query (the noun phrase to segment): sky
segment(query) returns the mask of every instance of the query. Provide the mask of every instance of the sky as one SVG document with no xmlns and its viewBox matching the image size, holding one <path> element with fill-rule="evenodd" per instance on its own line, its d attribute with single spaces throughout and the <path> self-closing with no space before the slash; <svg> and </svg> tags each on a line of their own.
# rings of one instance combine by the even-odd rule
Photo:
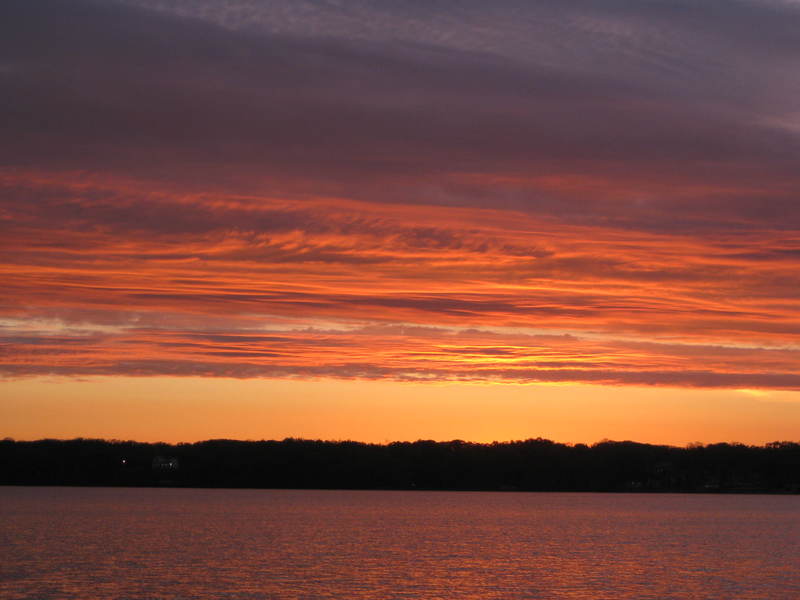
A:
<svg viewBox="0 0 800 600">
<path fill-rule="evenodd" d="M 800 3 L 786 1 L 516 0 L 285 0 L 4 0 L 0 10 L 0 435 L 22 439 L 86 437 L 174 441 L 300 437 L 378 442 L 421 439 L 489 441 L 542 437 L 573 443 L 611 438 L 661 443 L 798 440 L 800 417 Z"/>
</svg>

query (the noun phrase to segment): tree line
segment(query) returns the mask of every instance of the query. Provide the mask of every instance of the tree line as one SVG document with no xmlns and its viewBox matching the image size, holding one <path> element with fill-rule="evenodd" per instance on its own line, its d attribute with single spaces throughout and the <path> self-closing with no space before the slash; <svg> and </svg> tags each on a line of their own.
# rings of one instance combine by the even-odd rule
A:
<svg viewBox="0 0 800 600">
<path fill-rule="evenodd" d="M 722 443 L 681 447 L 606 440 L 592 445 L 558 443 L 542 438 L 483 444 L 458 440 L 439 442 L 426 440 L 380 444 L 287 438 L 281 441 L 210 440 L 194 443 L 169 444 L 80 438 L 71 440 L 0 441 L 0 485 L 152 486 L 353 489 L 498 490 L 540 491 L 741 492 L 800 493 L 800 443 L 774 442 L 762 446 Z"/>
</svg>

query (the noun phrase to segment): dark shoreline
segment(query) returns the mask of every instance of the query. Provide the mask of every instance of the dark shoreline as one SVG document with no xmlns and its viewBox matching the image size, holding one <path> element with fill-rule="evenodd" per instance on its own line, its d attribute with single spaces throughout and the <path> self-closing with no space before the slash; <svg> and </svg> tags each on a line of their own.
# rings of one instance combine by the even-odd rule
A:
<svg viewBox="0 0 800 600">
<path fill-rule="evenodd" d="M 682 448 L 637 443 L 605 441 L 590 446 L 561 444 L 539 438 L 512 442 L 480 444 L 457 440 L 446 442 L 423 441 L 370 444 L 348 441 L 337 442 L 288 438 L 282 441 L 252 441 L 212 440 L 190 444 L 169 444 L 87 439 L 22 441 L 0 440 L 0 485 L 48 486 L 173 487 L 221 489 L 278 489 L 572 492 L 695 493 L 714 494 L 800 494 L 800 443 L 776 442 L 761 446 L 721 443 Z"/>
<path fill-rule="evenodd" d="M 329 492 L 439 492 L 443 493 L 532 494 L 573 494 L 632 495 L 654 496 L 662 495 L 699 496 L 795 496 L 800 495 L 800 491 L 738 490 L 723 490 L 713 491 L 691 490 L 540 490 L 457 489 L 384 488 L 317 488 L 249 487 L 245 486 L 231 487 L 218 487 L 166 484 L 129 485 L 125 484 L 30 484 L 0 483 L 0 489 L 15 488 L 98 489 L 117 489 L 212 490 L 288 491 Z"/>
</svg>

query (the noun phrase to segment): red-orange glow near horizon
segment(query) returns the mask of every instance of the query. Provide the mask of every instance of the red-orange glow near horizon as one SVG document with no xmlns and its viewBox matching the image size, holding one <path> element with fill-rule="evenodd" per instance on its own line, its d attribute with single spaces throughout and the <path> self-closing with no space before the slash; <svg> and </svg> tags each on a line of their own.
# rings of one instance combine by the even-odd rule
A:
<svg viewBox="0 0 800 600">
<path fill-rule="evenodd" d="M 795 439 L 800 406 L 795 392 L 750 392 L 743 390 L 694 390 L 652 387 L 555 384 L 513 385 L 463 384 L 320 379 L 253 379 L 245 381 L 218 377 L 133 377 L 111 376 L 83 378 L 23 378 L 5 383 L 9 399 L 0 405 L 0 422 L 4 422 L 4 434 L 19 439 L 95 437 L 148 441 L 183 442 L 223 438 L 260 440 L 299 437 L 314 439 L 349 439 L 375 443 L 424 439 L 488 442 L 543 437 L 571 443 L 593 443 L 604 438 L 676 445 L 722 441 L 761 444 L 776 440 Z"/>
</svg>

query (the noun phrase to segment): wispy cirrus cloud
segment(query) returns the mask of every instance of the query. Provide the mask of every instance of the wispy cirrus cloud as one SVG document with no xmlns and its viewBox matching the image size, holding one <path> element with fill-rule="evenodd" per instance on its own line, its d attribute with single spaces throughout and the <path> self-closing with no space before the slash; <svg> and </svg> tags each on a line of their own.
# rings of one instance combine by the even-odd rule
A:
<svg viewBox="0 0 800 600">
<path fill-rule="evenodd" d="M 526 10 L 519 4 L 490 12 L 496 20 L 523 20 L 541 39 L 525 29 L 510 37 L 502 27 L 481 49 L 443 40 L 369 39 L 302 27 L 275 5 L 249 27 L 221 28 L 209 12 L 210 21 L 145 11 L 115 3 L 69 3 L 53 1 L 35 6 L 19 1 L 4 4 L 4 125 L 16 143 L 0 148 L 0 160 L 12 164 L 113 171 L 208 188 L 335 193 L 366 200 L 481 205 L 487 202 L 557 216 L 626 219 L 663 228 L 702 223 L 707 216 L 741 226 L 742 218 L 767 218 L 773 223 L 796 222 L 792 209 L 800 140 L 794 132 L 764 124 L 791 111 L 799 83 L 786 68 L 799 44 L 786 28 L 797 9 L 762 3 L 708 6 L 562 3 Z M 406 10 L 377 5 L 357 18 L 387 29 L 441 14 L 405 15 Z M 468 38 L 470 10 L 453 8 L 444 40 Z M 311 3 L 306 11 L 328 24 L 331 9 Z M 771 36 L 754 36 L 753 22 L 761 22 Z M 546 45 L 559 60 L 539 60 Z M 699 198 L 707 205 L 701 215 L 693 211 Z M 671 68 L 657 68 L 674 53 Z"/>
<path fill-rule="evenodd" d="M 276 331 L 227 329 L 227 333 L 134 328 L 111 334 L 20 332 L 3 336 L 4 347 L 15 349 L 4 353 L 0 371 L 8 377 L 38 374 L 81 375 L 200 375 L 244 378 L 257 377 L 324 377 L 430 381 L 470 381 L 504 383 L 578 382 L 711 388 L 800 389 L 800 375 L 796 371 L 800 348 L 752 348 L 607 340 L 558 335 L 505 334 L 483 330 L 453 330 L 392 326 L 374 326 L 335 330 L 296 329 Z"/>
</svg>

